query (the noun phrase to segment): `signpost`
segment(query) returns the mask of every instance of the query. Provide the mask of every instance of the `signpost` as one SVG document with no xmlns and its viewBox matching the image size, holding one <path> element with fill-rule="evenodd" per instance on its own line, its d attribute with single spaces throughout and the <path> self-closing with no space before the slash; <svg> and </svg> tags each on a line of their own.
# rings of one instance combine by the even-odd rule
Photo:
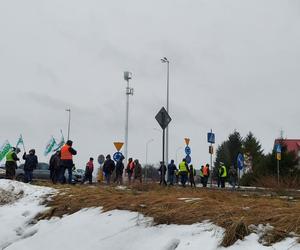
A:
<svg viewBox="0 0 300 250">
<path fill-rule="evenodd" d="M 210 159 L 210 173 L 211 171 L 210 178 L 210 185 L 212 188 L 212 174 L 213 170 L 212 165 L 212 159 L 214 151 L 213 146 L 213 145 L 215 142 L 215 135 L 212 131 L 212 128 L 211 131 L 207 133 L 207 139 L 208 143 L 210 143 L 209 149 Z"/>
<path fill-rule="evenodd" d="M 105 160 L 104 154 L 103 156 L 102 154 L 98 156 L 98 162 L 100 166 L 98 172 L 97 178 L 98 182 L 102 182 L 103 180 L 103 171 L 102 166 Z"/>
<path fill-rule="evenodd" d="M 244 158 L 243 154 L 239 153 L 237 157 L 238 174 L 238 185 L 239 187 L 240 175 L 240 171 L 243 170 L 244 166 Z"/>
<path fill-rule="evenodd" d="M 279 185 L 279 178 L 280 170 L 279 172 L 280 166 L 281 155 L 282 149 L 281 151 L 281 146 L 282 145 L 278 144 L 274 147 L 276 147 L 276 151 L 277 167 L 277 181 Z"/>
<path fill-rule="evenodd" d="M 190 164 L 192 160 L 191 157 L 191 149 L 189 145 L 190 139 L 188 138 L 184 138 L 186 145 L 185 150 L 184 148 L 186 156 L 187 157 L 185 157 L 187 165 L 188 164 Z"/>
<path fill-rule="evenodd" d="M 164 107 L 162 107 L 160 111 L 159 111 L 155 117 L 155 118 L 161 127 L 163 131 L 162 140 L 162 158 L 163 166 L 165 163 L 165 130 L 168 126 L 172 119 L 171 118 L 168 113 Z"/>
</svg>

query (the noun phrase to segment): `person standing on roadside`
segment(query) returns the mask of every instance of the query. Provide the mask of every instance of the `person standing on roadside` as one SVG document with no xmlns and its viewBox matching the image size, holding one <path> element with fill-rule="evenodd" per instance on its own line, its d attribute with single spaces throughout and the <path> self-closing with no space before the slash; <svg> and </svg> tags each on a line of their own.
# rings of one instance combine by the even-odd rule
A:
<svg viewBox="0 0 300 250">
<path fill-rule="evenodd" d="M 171 160 L 171 162 L 168 166 L 168 175 L 169 185 L 172 185 L 173 187 L 174 183 L 175 171 L 177 171 L 177 168 L 175 164 L 174 165 L 174 160 Z"/>
<path fill-rule="evenodd" d="M 19 157 L 18 159 L 17 155 L 20 151 L 20 149 L 18 148 L 14 148 L 14 147 L 7 153 L 6 158 L 5 168 L 6 170 L 6 179 L 9 179 L 14 180 L 15 178 L 16 171 L 17 165 L 17 161 L 19 161 Z"/>
<path fill-rule="evenodd" d="M 208 179 L 210 174 L 209 169 L 209 164 L 206 164 L 203 168 L 203 187 L 207 187 Z"/>
<path fill-rule="evenodd" d="M 167 170 L 166 166 L 162 160 L 160 163 L 160 166 L 158 170 L 160 173 L 160 185 L 167 185 L 167 183 L 165 179 L 166 172 Z"/>
<path fill-rule="evenodd" d="M 131 181 L 133 174 L 135 166 L 134 162 L 132 158 L 130 158 L 129 157 L 128 162 L 127 166 L 126 171 L 128 175 L 128 182 L 130 186 L 131 182 Z"/>
<path fill-rule="evenodd" d="M 58 151 L 51 156 L 49 163 L 50 174 L 50 178 L 53 184 L 56 184 L 58 180 L 59 182 L 60 172 L 60 152 Z"/>
<path fill-rule="evenodd" d="M 179 165 L 179 174 L 181 179 L 181 183 L 184 188 L 186 185 L 187 180 L 188 176 L 188 166 L 186 162 L 186 161 L 185 157 Z"/>
<path fill-rule="evenodd" d="M 123 160 L 126 158 L 122 155 L 118 161 L 117 160 L 116 167 L 116 180 L 117 184 L 122 185 L 123 185 L 123 175 L 124 165 Z"/>
<path fill-rule="evenodd" d="M 77 151 L 72 147 L 73 143 L 71 140 L 68 140 L 65 145 L 61 148 L 60 153 L 60 169 L 61 167 L 60 182 L 63 183 L 64 183 L 65 175 L 65 171 L 68 170 L 68 183 L 71 184 L 72 184 L 72 173 L 74 165 L 73 160 L 73 155 L 77 155 Z"/>
<path fill-rule="evenodd" d="M 26 182 L 31 183 L 32 183 L 33 174 L 33 170 L 37 168 L 38 160 L 37 156 L 35 154 L 35 149 L 31 149 L 27 155 L 25 151 L 23 155 L 23 160 L 25 160 L 24 169 L 25 176 L 26 180 Z"/>
<path fill-rule="evenodd" d="M 196 187 L 196 186 L 194 178 L 196 175 L 196 171 L 193 166 L 192 163 L 189 167 L 189 175 L 191 187 Z"/>
<path fill-rule="evenodd" d="M 139 180 L 140 183 L 142 183 L 142 168 L 141 164 L 140 164 L 138 159 L 137 159 L 133 162 L 135 163 L 134 174 L 134 181 L 137 180 Z"/>
<path fill-rule="evenodd" d="M 229 182 L 233 189 L 235 189 L 235 188 L 237 181 L 238 177 L 237 174 L 237 170 L 233 167 L 235 166 L 231 166 L 228 172 L 229 178 Z"/>
<path fill-rule="evenodd" d="M 204 184 L 202 183 L 204 183 L 204 179 L 203 170 L 204 166 L 202 165 L 199 172 L 200 180 L 200 182 L 204 188 Z"/>
<path fill-rule="evenodd" d="M 87 180 L 89 181 L 89 184 L 92 184 L 92 176 L 94 168 L 94 164 L 93 163 L 94 159 L 91 156 L 90 158 L 86 165 L 84 179 L 83 177 L 82 184 Z"/>
<path fill-rule="evenodd" d="M 219 175 L 221 188 L 225 188 L 225 183 L 227 176 L 227 170 L 225 165 L 223 164 L 225 163 L 220 162 Z"/>
<path fill-rule="evenodd" d="M 108 154 L 106 157 L 106 159 L 103 166 L 103 170 L 105 177 L 105 178 L 107 185 L 110 185 L 111 177 L 112 174 L 115 168 L 115 164 L 113 160 L 112 160 L 110 155 Z"/>
</svg>

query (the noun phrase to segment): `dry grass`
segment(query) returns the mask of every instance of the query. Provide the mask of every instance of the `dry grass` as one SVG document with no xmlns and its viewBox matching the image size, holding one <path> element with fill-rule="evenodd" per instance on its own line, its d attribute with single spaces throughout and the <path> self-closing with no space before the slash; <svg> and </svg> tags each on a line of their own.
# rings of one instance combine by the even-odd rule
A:
<svg viewBox="0 0 300 250">
<path fill-rule="evenodd" d="M 104 211 L 115 209 L 128 210 L 140 212 L 147 216 L 153 217 L 156 224 L 190 224 L 209 220 L 225 229 L 224 239 L 220 245 L 227 246 L 231 246 L 237 239 L 242 239 L 250 233 L 249 225 L 269 224 L 273 226 L 273 230 L 264 235 L 263 241 L 267 244 L 271 244 L 278 241 L 287 236 L 292 232 L 300 236 L 300 202 L 295 199 L 293 200 L 281 197 L 267 196 L 263 193 L 244 193 L 221 190 L 215 190 L 199 188 L 195 189 L 177 187 L 165 188 L 161 187 L 156 184 L 147 184 L 149 185 L 135 186 L 125 190 L 119 190 L 114 187 L 98 186 L 63 186 L 59 185 L 55 187 L 61 191 L 54 198 L 46 204 L 50 207 L 47 213 L 41 214 L 38 219 L 48 219 L 54 216 L 60 216 L 74 213 L 85 207 L 103 207 Z M 184 200 L 179 198 L 199 198 L 197 199 Z"/>
</svg>

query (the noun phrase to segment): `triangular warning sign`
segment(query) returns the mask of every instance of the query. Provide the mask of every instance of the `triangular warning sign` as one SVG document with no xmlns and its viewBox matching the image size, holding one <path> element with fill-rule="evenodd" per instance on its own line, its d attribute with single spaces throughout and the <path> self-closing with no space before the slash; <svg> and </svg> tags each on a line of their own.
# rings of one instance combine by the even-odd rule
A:
<svg viewBox="0 0 300 250">
<path fill-rule="evenodd" d="M 120 151 L 122 147 L 124 144 L 123 142 L 114 142 L 114 145 L 117 151 Z"/>
<path fill-rule="evenodd" d="M 184 138 L 185 142 L 188 147 L 190 140 L 189 138 Z"/>
</svg>

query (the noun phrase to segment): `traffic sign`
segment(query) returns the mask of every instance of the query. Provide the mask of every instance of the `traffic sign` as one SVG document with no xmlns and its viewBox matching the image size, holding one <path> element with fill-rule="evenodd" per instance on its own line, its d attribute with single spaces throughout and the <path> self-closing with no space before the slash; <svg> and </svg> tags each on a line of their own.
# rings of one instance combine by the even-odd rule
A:
<svg viewBox="0 0 300 250">
<path fill-rule="evenodd" d="M 171 121 L 172 120 L 168 113 L 164 107 L 162 107 L 160 111 L 159 111 L 155 117 L 155 118 L 163 130 L 164 129 L 165 129 Z"/>
<path fill-rule="evenodd" d="M 280 161 L 281 159 L 281 153 L 277 153 L 276 156 L 277 160 Z"/>
<path fill-rule="evenodd" d="M 188 147 L 190 140 L 189 138 L 184 138 L 185 142 Z"/>
<path fill-rule="evenodd" d="M 215 142 L 215 134 L 211 132 L 210 131 L 207 135 L 207 139 L 208 143 L 210 143 L 214 144 Z"/>
<path fill-rule="evenodd" d="M 114 152 L 113 158 L 116 162 L 120 160 L 122 156 L 123 156 L 121 152 L 116 152 L 115 154 Z"/>
<path fill-rule="evenodd" d="M 114 142 L 114 145 L 117 151 L 119 152 L 124 144 L 123 142 Z"/>
<path fill-rule="evenodd" d="M 190 155 L 191 153 L 191 149 L 188 145 L 187 147 L 186 145 L 185 150 L 186 155 Z"/>
<path fill-rule="evenodd" d="M 281 153 L 282 152 L 281 147 L 281 145 L 280 144 L 276 144 L 275 149 L 276 147 L 275 151 L 276 149 L 276 153 Z"/>
<path fill-rule="evenodd" d="M 98 156 L 98 162 L 101 166 L 104 162 L 105 160 L 104 154 L 103 156 L 102 154 Z"/>
<path fill-rule="evenodd" d="M 214 153 L 214 149 L 213 146 L 209 146 L 209 153 L 212 154 Z"/>
<path fill-rule="evenodd" d="M 191 162 L 191 157 L 192 156 L 188 155 L 184 158 L 186 159 L 186 163 L 190 164 Z"/>
<path fill-rule="evenodd" d="M 244 167 L 244 158 L 243 154 L 239 153 L 237 159 L 237 164 L 239 169 L 242 170 Z"/>
</svg>

